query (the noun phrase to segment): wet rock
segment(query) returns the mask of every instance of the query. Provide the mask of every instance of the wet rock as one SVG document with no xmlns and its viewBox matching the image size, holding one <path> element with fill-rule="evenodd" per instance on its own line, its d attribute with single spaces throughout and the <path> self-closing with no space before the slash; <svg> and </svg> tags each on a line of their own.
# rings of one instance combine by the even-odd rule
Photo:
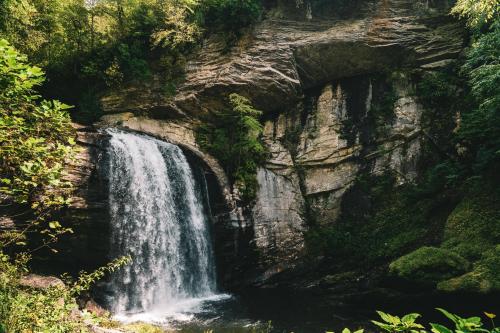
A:
<svg viewBox="0 0 500 333">
<path fill-rule="evenodd" d="M 304 208 L 304 200 L 301 194 L 298 183 L 298 179 L 296 175 L 285 176 L 281 175 L 277 172 L 262 168 L 258 170 L 257 177 L 259 188 L 256 204 L 253 208 L 253 220 L 254 238 L 255 244 L 261 255 L 261 261 L 269 263 L 286 263 L 298 258 L 304 246 L 303 233 L 305 230 L 305 223 L 302 215 Z"/>
</svg>

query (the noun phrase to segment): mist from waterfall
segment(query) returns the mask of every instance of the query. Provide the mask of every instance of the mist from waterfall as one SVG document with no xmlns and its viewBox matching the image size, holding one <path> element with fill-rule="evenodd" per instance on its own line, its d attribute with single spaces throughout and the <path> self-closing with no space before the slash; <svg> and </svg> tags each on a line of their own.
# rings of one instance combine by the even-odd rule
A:
<svg viewBox="0 0 500 333">
<path fill-rule="evenodd" d="M 203 300 L 214 296 L 216 291 L 215 266 L 208 219 L 205 214 L 201 192 L 195 181 L 194 174 L 182 151 L 178 146 L 146 136 L 112 129 L 106 130 L 110 137 L 106 165 L 109 181 L 109 199 L 111 223 L 111 246 L 113 258 L 129 254 L 134 262 L 114 273 L 110 284 L 111 294 L 109 302 L 113 313 L 118 317 L 129 318 L 137 315 L 154 318 L 164 317 L 175 314 L 192 311 Z"/>
</svg>

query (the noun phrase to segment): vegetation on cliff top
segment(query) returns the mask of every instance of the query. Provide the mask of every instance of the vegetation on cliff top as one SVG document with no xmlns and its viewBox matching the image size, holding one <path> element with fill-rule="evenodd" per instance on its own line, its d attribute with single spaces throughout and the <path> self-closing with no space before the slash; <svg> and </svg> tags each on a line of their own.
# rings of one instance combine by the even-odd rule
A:
<svg viewBox="0 0 500 333">
<path fill-rule="evenodd" d="M 73 114 L 74 119 L 81 122 L 94 122 L 100 115 L 98 99 L 103 90 L 118 88 L 130 81 L 144 81 L 152 78 L 153 72 L 158 74 L 167 96 L 175 94 L 176 86 L 182 81 L 186 59 L 207 33 L 221 33 L 231 39 L 239 37 L 241 30 L 257 20 L 260 14 L 260 0 L 130 0 L 126 1 L 106 0 L 69 0 L 65 1 L 43 0 L 7 0 L 0 3 L 0 37 L 5 38 L 23 53 L 27 54 L 31 62 L 44 68 L 49 79 L 44 86 L 44 93 L 76 104 Z"/>
</svg>

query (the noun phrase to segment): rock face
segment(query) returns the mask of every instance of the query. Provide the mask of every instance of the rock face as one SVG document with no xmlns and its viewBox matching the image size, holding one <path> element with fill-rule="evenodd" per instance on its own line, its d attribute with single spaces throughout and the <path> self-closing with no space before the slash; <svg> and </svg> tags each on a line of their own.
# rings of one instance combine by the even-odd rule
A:
<svg viewBox="0 0 500 333">
<path fill-rule="evenodd" d="M 98 164 L 102 150 L 100 142 L 105 137 L 93 128 L 75 125 L 77 132 L 77 143 L 80 150 L 75 160 L 67 171 L 67 177 L 73 184 L 74 190 L 70 205 L 62 214 L 60 220 L 74 229 L 75 233 L 61 238 L 58 244 L 66 250 L 54 256 L 60 267 L 60 273 L 69 272 L 76 273 L 83 268 L 90 270 L 103 266 L 109 261 L 107 257 L 109 238 L 109 226 L 107 196 L 106 186 L 99 174 Z"/>
<path fill-rule="evenodd" d="M 227 235 L 223 253 L 237 261 L 242 241 L 256 249 L 257 266 L 265 278 L 290 265 L 301 256 L 304 246 L 304 233 L 311 223 L 326 224 L 335 223 L 339 216 L 344 195 L 361 172 L 379 174 L 393 169 L 401 183 L 414 180 L 418 175 L 417 167 L 424 135 L 421 123 L 423 109 L 415 95 L 415 83 L 409 72 L 433 70 L 445 66 L 454 60 L 463 48 L 463 30 L 448 17 L 447 1 L 383 0 L 353 1 L 348 15 L 337 15 L 335 6 L 326 6 L 324 10 L 297 8 L 295 2 L 280 1 L 253 30 L 228 52 L 226 47 L 214 38 L 207 40 L 197 55 L 188 63 L 185 81 L 174 98 L 164 97 L 159 77 L 139 86 L 132 85 L 101 99 L 105 114 L 100 125 L 120 126 L 153 135 L 178 144 L 198 157 L 216 177 L 228 208 L 225 217 L 217 221 L 216 231 Z M 271 155 L 257 175 L 260 188 L 254 207 L 237 207 L 231 194 L 231 187 L 216 160 L 201 151 L 196 143 L 194 132 L 198 123 L 213 111 L 225 107 L 227 94 L 236 92 L 251 98 L 256 107 L 264 111 L 265 127 L 263 139 Z"/>
<path fill-rule="evenodd" d="M 146 86 L 132 86 L 110 95 L 102 100 L 105 111 L 111 113 L 130 112 L 137 113 L 146 112 L 162 119 L 176 118 L 183 115 L 196 116 L 204 112 L 216 109 L 225 103 L 223 97 L 231 92 L 240 92 L 251 98 L 257 107 L 268 112 L 281 111 L 295 106 L 307 89 L 318 87 L 336 79 L 355 76 L 403 66 L 430 68 L 442 66 L 456 57 L 462 49 L 463 42 L 461 28 L 447 17 L 447 9 L 428 7 L 439 1 L 391 0 L 353 1 L 359 4 L 353 8 L 351 16 L 340 18 L 335 16 L 335 8 L 323 14 L 321 18 L 309 20 L 292 18 L 286 16 L 286 8 L 282 9 L 283 13 L 266 19 L 256 27 L 252 34 L 246 37 L 228 53 L 224 44 L 208 40 L 195 59 L 188 64 L 185 84 L 181 86 L 175 98 L 167 100 L 161 92 L 160 79 L 154 79 Z M 287 5 L 295 7 L 295 3 Z"/>
</svg>

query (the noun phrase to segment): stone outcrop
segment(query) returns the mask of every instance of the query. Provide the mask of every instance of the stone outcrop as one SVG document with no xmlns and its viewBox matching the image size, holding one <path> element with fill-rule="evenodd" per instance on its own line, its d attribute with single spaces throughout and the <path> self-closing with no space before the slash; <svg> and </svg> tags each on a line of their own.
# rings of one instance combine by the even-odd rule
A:
<svg viewBox="0 0 500 333">
<path fill-rule="evenodd" d="M 257 250 L 259 266 L 266 276 L 279 271 L 299 258 L 304 247 L 303 234 L 309 223 L 330 224 L 338 220 L 344 195 L 360 173 L 380 174 L 390 169 L 397 174 L 401 183 L 414 180 L 418 175 L 417 165 L 424 137 L 421 126 L 422 108 L 415 94 L 415 84 L 406 72 L 410 70 L 426 71 L 443 67 L 453 61 L 463 49 L 463 35 L 461 27 L 448 16 L 445 1 L 385 0 L 354 1 L 349 15 L 339 16 L 333 11 L 308 12 L 284 1 L 267 13 L 267 17 L 227 52 L 227 46 L 214 37 L 208 40 L 188 64 L 185 81 L 179 88 L 176 96 L 170 99 L 162 93 L 162 79 L 157 77 L 145 84 L 128 86 L 103 98 L 102 103 L 105 114 L 100 125 L 112 125 L 150 134 L 179 145 L 199 157 L 215 175 L 228 205 L 233 211 L 232 217 L 221 221 L 218 228 L 226 233 L 242 237 L 238 230 L 251 228 L 253 237 L 243 236 Z M 226 106 L 228 93 L 237 92 L 252 99 L 256 107 L 264 111 L 266 121 L 263 139 L 271 155 L 257 175 L 260 187 L 254 207 L 245 213 L 243 209 L 234 206 L 231 187 L 217 161 L 200 150 L 195 141 L 195 129 L 201 118 L 209 119 L 210 113 Z M 393 90 L 394 100 L 389 107 L 380 105 L 380 91 Z M 391 73 L 390 87 L 380 87 L 380 73 Z M 227 251 L 236 251 L 237 246 L 224 245 Z M 376 114 L 384 107 L 386 114 Z"/>
<path fill-rule="evenodd" d="M 33 274 L 28 275 L 24 276 L 20 279 L 19 284 L 22 287 L 37 289 L 47 289 L 53 287 L 65 287 L 63 281 L 56 277 L 52 276 L 44 276 Z"/>
<path fill-rule="evenodd" d="M 240 92 L 250 97 L 259 108 L 268 112 L 285 110 L 294 106 L 302 97 L 304 90 L 323 85 L 336 79 L 360 75 L 402 66 L 433 68 L 445 65 L 460 53 L 463 43 L 461 27 L 447 16 L 447 9 L 428 7 L 438 1 L 390 0 L 360 1 L 350 17 L 335 18 L 335 11 L 323 14 L 321 18 L 311 20 L 269 17 L 257 26 L 253 32 L 228 52 L 225 44 L 214 40 L 208 40 L 193 60 L 188 64 L 185 83 L 180 87 L 177 95 L 171 99 L 166 98 L 162 92 L 160 79 L 156 78 L 144 86 L 131 86 L 109 95 L 102 100 L 105 113 L 133 112 L 137 114 L 146 113 L 162 119 L 170 119 L 185 116 L 195 117 L 207 111 L 215 110 L 224 104 L 224 96 L 231 92 Z"/>
</svg>

